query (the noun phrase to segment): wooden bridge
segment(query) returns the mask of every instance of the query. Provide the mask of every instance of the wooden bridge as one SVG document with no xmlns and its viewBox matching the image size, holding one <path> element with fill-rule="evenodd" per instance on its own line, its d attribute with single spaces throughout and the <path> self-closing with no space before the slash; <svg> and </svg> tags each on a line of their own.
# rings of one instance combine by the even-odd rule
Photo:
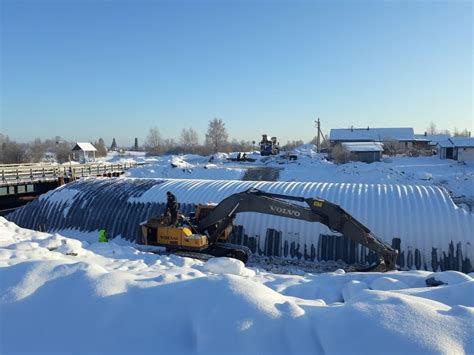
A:
<svg viewBox="0 0 474 355">
<path fill-rule="evenodd" d="M 27 182 L 29 183 L 36 182 L 56 181 L 61 178 L 74 180 L 82 177 L 119 175 L 126 170 L 136 166 L 138 164 L 134 162 L 128 163 L 98 163 L 76 164 L 13 164 L 0 165 L 0 171 L 1 177 L 0 186 L 16 185 Z"/>
<path fill-rule="evenodd" d="M 99 163 L 74 164 L 0 164 L 0 215 L 5 214 L 14 209 L 29 202 L 44 193 L 68 182 L 85 177 L 109 177 L 118 176 L 124 173 L 128 169 L 135 167 L 140 164 L 135 162 L 119 163 Z"/>
</svg>

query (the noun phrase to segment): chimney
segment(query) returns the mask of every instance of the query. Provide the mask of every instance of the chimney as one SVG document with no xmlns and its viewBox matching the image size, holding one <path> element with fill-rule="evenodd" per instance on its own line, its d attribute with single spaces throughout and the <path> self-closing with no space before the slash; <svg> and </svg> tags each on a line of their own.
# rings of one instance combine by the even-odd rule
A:
<svg viewBox="0 0 474 355">
<path fill-rule="evenodd" d="M 351 133 L 353 130 L 353 126 L 351 124 Z"/>
<path fill-rule="evenodd" d="M 369 130 L 369 126 L 367 126 L 367 130 Z"/>
<path fill-rule="evenodd" d="M 427 132 L 425 130 L 424 134 L 425 138 L 427 136 Z"/>
</svg>

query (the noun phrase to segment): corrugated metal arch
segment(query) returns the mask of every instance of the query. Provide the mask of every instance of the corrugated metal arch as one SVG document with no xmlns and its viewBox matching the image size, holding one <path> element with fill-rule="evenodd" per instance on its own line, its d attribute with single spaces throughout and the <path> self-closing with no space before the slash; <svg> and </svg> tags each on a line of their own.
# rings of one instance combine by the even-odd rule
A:
<svg viewBox="0 0 474 355">
<path fill-rule="evenodd" d="M 407 262 L 415 258 L 414 252 L 419 253 L 421 260 L 416 261 L 424 268 L 438 267 L 445 270 L 461 263 L 463 270 L 473 270 L 470 261 L 473 245 L 474 215 L 456 206 L 445 190 L 432 186 L 385 184 L 317 183 L 299 182 L 264 182 L 205 180 L 141 179 L 106 178 L 102 179 L 83 179 L 66 185 L 40 197 L 35 201 L 9 215 L 9 219 L 23 227 L 36 229 L 40 226 L 48 231 L 59 231 L 63 229 L 77 229 L 83 231 L 92 231 L 105 228 L 111 236 L 121 236 L 130 240 L 137 240 L 139 236 L 138 224 L 152 216 L 164 212 L 165 191 L 171 191 L 177 196 L 183 211 L 192 212 L 194 203 L 219 202 L 229 195 L 255 187 L 265 191 L 297 196 L 314 197 L 318 196 L 340 205 L 385 241 L 392 244 L 394 237 L 401 240 L 402 264 L 406 267 L 415 267 Z M 310 223 L 253 213 L 244 213 L 237 216 L 236 223 L 243 226 L 242 239 L 249 240 L 253 238 L 265 254 L 266 236 L 270 228 L 281 232 L 281 255 L 285 256 L 283 250 L 285 241 L 295 249 L 299 243 L 302 249 L 321 248 L 321 236 L 334 234 L 326 227 L 317 223 Z M 359 260 L 365 260 L 367 254 L 357 246 L 355 252 Z"/>
</svg>

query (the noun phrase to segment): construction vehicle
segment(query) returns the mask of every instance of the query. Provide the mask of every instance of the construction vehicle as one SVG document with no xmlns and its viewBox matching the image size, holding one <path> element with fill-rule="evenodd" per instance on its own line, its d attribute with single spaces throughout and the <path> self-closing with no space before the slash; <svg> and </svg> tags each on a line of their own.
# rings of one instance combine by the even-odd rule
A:
<svg viewBox="0 0 474 355">
<path fill-rule="evenodd" d="M 244 246 L 229 243 L 233 227 L 233 221 L 238 213 L 247 212 L 254 212 L 311 222 L 318 222 L 324 224 L 331 230 L 342 234 L 376 253 L 379 258 L 379 263 L 375 266 L 370 268 L 370 271 L 387 271 L 396 269 L 397 250 L 378 238 L 366 227 L 339 206 L 323 199 L 292 196 L 265 192 L 255 189 L 250 189 L 243 192 L 232 194 L 218 204 L 197 205 L 194 216 L 182 217 L 179 225 L 169 225 L 169 216 L 155 217 L 141 224 L 142 232 L 142 244 L 161 246 L 172 252 L 183 251 L 202 253 L 214 256 L 225 256 L 238 259 L 246 263 L 251 255 L 250 250 Z M 307 207 L 290 202 L 306 203 Z"/>
<path fill-rule="evenodd" d="M 260 147 L 260 154 L 263 156 L 275 155 L 279 154 L 279 144 L 276 137 L 271 137 L 270 141 L 267 135 L 263 133 L 261 142 L 259 143 Z"/>
</svg>

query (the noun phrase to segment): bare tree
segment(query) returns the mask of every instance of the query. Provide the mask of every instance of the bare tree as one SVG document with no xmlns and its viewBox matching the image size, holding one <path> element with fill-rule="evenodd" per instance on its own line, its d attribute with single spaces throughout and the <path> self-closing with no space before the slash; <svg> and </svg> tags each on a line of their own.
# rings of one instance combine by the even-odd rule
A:
<svg viewBox="0 0 474 355">
<path fill-rule="evenodd" d="M 330 156 L 334 161 L 337 164 L 344 164 L 350 161 L 350 152 L 349 152 L 340 144 L 336 144 L 332 149 Z"/>
<path fill-rule="evenodd" d="M 438 133 L 438 132 L 435 122 L 434 124 L 434 120 L 433 122 L 432 120 L 427 128 L 427 134 L 430 135 L 434 135 Z"/>
<path fill-rule="evenodd" d="M 96 155 L 98 157 L 105 157 L 107 154 L 107 149 L 104 142 L 103 138 L 99 138 L 98 142 L 96 142 L 95 141 L 94 146 L 97 150 Z"/>
<path fill-rule="evenodd" d="M 167 154 L 179 154 L 179 152 L 177 149 L 177 145 L 174 139 L 166 138 L 168 139 L 164 139 L 162 147 L 162 151 L 166 153 Z"/>
<path fill-rule="evenodd" d="M 6 138 L 1 132 L 0 135 L 0 163 L 3 162 L 3 153 L 4 147 L 6 140 L 7 136 Z"/>
<path fill-rule="evenodd" d="M 245 152 L 253 150 L 253 147 L 252 142 L 243 140 L 239 141 L 238 140 L 234 138 L 234 140 L 233 138 L 228 146 L 231 152 Z"/>
<path fill-rule="evenodd" d="M 304 144 L 305 143 L 301 140 L 296 140 L 290 141 L 288 140 L 286 144 L 282 147 L 282 150 L 286 151 L 290 151 L 299 146 Z"/>
<path fill-rule="evenodd" d="M 159 129 L 156 127 L 151 127 L 149 131 L 146 142 L 146 147 L 149 154 L 159 154 L 162 150 L 163 144 L 163 140 L 160 133 Z"/>
<path fill-rule="evenodd" d="M 206 145 L 213 148 L 214 153 L 216 153 L 226 145 L 227 145 L 228 135 L 225 126 L 225 124 L 222 119 L 215 118 L 209 122 L 209 124 L 206 136 Z"/>
<path fill-rule="evenodd" d="M 183 148 L 184 152 L 190 152 L 194 153 L 196 148 L 199 144 L 199 140 L 197 132 L 192 128 L 187 129 L 183 128 L 181 132 L 180 141 L 180 146 Z"/>
<path fill-rule="evenodd" d="M 71 148 L 72 150 L 71 144 L 64 141 L 63 141 L 58 140 L 56 144 L 55 151 L 56 159 L 59 163 L 63 163 L 71 160 Z"/>
<path fill-rule="evenodd" d="M 399 142 L 396 140 L 392 139 L 388 139 L 383 141 L 384 152 L 385 152 L 391 156 L 395 156 L 399 150 Z"/>
<path fill-rule="evenodd" d="M 28 162 L 27 147 L 26 145 L 22 145 L 15 142 L 9 140 L 8 135 L 4 140 L 2 144 L 1 155 L 1 163 L 10 164 L 17 164 L 24 163 Z"/>
<path fill-rule="evenodd" d="M 36 138 L 29 146 L 28 153 L 28 158 L 29 162 L 36 163 L 40 162 L 43 158 L 47 148 L 46 144 L 42 142 L 40 138 Z"/>
<path fill-rule="evenodd" d="M 453 136 L 456 137 L 468 137 L 470 136 L 470 132 L 466 129 L 465 129 L 461 131 L 457 131 L 459 130 L 455 127 L 453 132 Z"/>
</svg>

